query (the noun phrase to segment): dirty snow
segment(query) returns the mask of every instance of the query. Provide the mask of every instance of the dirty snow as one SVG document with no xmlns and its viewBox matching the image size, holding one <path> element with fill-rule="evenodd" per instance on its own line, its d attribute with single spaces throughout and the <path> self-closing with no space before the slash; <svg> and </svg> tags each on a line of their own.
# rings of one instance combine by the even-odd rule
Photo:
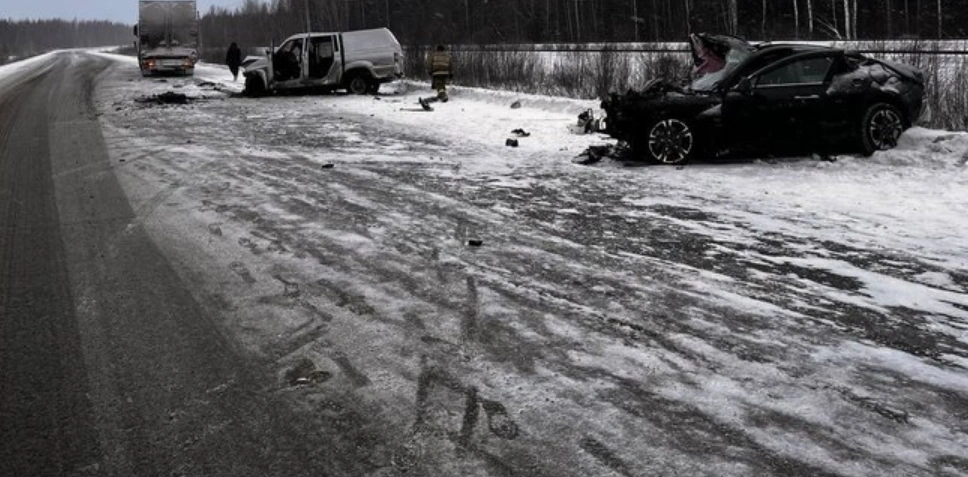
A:
<svg viewBox="0 0 968 477">
<path fill-rule="evenodd" d="M 97 100 L 115 171 L 139 215 L 137 224 L 150 232 L 219 326 L 251 352 L 279 369 L 279 391 L 323 430 L 363 436 L 333 423 L 333 401 L 372 442 L 354 451 L 373 461 L 379 476 L 401 466 L 403 452 L 415 453 L 414 475 L 507 475 L 540 468 L 540 475 L 884 476 L 968 475 L 968 244 L 966 134 L 916 129 L 905 135 L 898 149 L 868 159 L 845 156 L 830 164 L 809 158 L 695 164 L 681 169 L 605 161 L 592 168 L 570 163 L 575 154 L 608 138 L 571 134 L 576 115 L 595 103 L 455 87 L 450 102 L 423 113 L 415 99 L 431 93 L 419 83 L 398 83 L 376 98 L 339 95 L 241 98 L 225 67 L 200 65 L 194 78 L 141 79 L 133 59 L 97 52 L 117 64 L 104 78 Z M 303 357 L 338 378 L 315 387 L 292 390 L 280 377 Z M 485 402 L 478 426 L 461 438 L 466 392 L 472 387 Z M 133 100 L 171 90 L 199 99 L 186 106 L 144 106 Z M 533 133 L 517 149 L 503 146 L 516 127 Z"/>
</svg>

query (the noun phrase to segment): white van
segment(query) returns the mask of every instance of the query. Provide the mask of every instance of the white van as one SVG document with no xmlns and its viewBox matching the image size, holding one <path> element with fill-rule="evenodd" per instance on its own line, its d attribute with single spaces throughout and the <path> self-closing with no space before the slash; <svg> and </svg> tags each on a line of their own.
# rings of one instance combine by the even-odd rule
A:
<svg viewBox="0 0 968 477">
<path fill-rule="evenodd" d="M 353 94 L 377 93 L 381 84 L 403 77 L 403 51 L 395 36 L 386 28 L 338 33 L 301 33 L 288 38 L 271 55 L 271 61 L 266 57 L 248 57 L 243 63 L 246 95 L 259 96 L 275 91 L 306 89 L 316 89 L 326 91 L 344 89 Z"/>
</svg>

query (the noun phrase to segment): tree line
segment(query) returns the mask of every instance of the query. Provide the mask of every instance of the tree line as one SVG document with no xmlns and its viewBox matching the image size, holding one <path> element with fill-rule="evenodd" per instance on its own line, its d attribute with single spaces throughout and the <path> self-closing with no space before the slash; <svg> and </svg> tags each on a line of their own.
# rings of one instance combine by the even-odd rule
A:
<svg viewBox="0 0 968 477">
<path fill-rule="evenodd" d="M 105 21 L 29 20 L 16 21 L 0 19 L 0 65 L 13 57 L 17 58 L 30 56 L 56 49 L 106 46 L 127 44 L 133 41 L 132 34 L 132 27 L 124 24 Z"/>
<path fill-rule="evenodd" d="M 246 0 L 238 9 L 213 8 L 202 15 L 202 42 L 211 47 L 221 47 L 235 40 L 244 46 L 266 45 L 308 28 L 317 31 L 335 31 L 389 26 L 405 44 L 579 43 L 596 42 L 682 41 L 688 32 L 699 31 L 728 33 L 752 39 L 790 40 L 797 39 L 910 39 L 963 38 L 968 36 L 968 8 L 957 8 L 962 0 L 270 0 Z"/>
</svg>

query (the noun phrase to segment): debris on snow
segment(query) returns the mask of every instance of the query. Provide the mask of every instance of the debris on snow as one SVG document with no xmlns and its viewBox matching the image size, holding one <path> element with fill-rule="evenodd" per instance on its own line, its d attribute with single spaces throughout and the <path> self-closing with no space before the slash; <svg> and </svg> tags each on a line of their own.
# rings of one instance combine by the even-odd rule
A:
<svg viewBox="0 0 968 477">
<path fill-rule="evenodd" d="M 511 132 L 516 135 L 519 137 L 530 137 L 530 133 L 520 128 L 516 129 Z"/>
<path fill-rule="evenodd" d="M 335 168 L 335 164 L 331 163 L 329 163 L 321 166 L 322 169 L 331 169 Z"/>
<path fill-rule="evenodd" d="M 467 245 L 473 247 L 481 247 L 483 244 L 483 240 L 477 239 L 471 239 L 467 241 Z"/>
<path fill-rule="evenodd" d="M 308 358 L 303 358 L 297 362 L 295 366 L 286 372 L 285 377 L 286 381 L 292 386 L 297 386 L 322 383 L 332 378 L 332 374 L 328 372 L 318 369 L 313 361 Z"/>
<path fill-rule="evenodd" d="M 511 147 L 518 147 L 520 142 L 516 139 L 512 139 L 510 138 L 506 140 L 506 146 Z"/>
<path fill-rule="evenodd" d="M 167 92 L 155 95 L 136 99 L 136 102 L 144 104 L 151 104 L 168 105 L 172 104 L 179 105 L 184 105 L 189 103 L 194 98 L 189 98 L 186 94 L 171 92 Z"/>
<path fill-rule="evenodd" d="M 606 157 L 610 157 L 614 151 L 614 147 L 610 145 L 600 145 L 596 146 L 591 146 L 573 160 L 574 163 L 582 165 L 588 165 L 596 163 Z"/>
<path fill-rule="evenodd" d="M 521 101 L 515 101 L 510 105 L 511 109 L 519 109 L 523 106 L 522 105 Z"/>
<path fill-rule="evenodd" d="M 589 109 L 579 114 L 575 132 L 579 134 L 587 134 L 599 132 L 603 132 L 605 129 L 605 123 L 603 118 L 596 118 L 593 110 Z"/>
</svg>

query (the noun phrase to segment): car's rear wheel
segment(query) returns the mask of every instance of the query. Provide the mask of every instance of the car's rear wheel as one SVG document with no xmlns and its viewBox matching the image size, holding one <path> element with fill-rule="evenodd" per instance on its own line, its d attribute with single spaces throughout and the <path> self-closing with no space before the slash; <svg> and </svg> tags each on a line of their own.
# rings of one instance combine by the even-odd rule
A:
<svg viewBox="0 0 968 477">
<path fill-rule="evenodd" d="M 347 82 L 346 88 L 349 93 L 357 95 L 362 95 L 367 94 L 369 87 L 369 82 L 366 76 L 362 74 L 354 74 Z"/>
<path fill-rule="evenodd" d="M 876 103 L 869 107 L 863 117 L 861 124 L 861 152 L 866 156 L 871 156 L 875 151 L 888 150 L 896 147 L 899 138 L 906 128 L 903 114 L 895 107 L 887 103 Z"/>
<path fill-rule="evenodd" d="M 674 165 L 685 163 L 694 157 L 696 148 L 696 143 L 693 130 L 686 121 L 674 118 L 666 118 L 656 121 L 648 130 L 647 137 L 633 146 L 635 149 L 639 149 L 638 153 L 644 153 L 648 159 L 661 164 Z"/>
</svg>

